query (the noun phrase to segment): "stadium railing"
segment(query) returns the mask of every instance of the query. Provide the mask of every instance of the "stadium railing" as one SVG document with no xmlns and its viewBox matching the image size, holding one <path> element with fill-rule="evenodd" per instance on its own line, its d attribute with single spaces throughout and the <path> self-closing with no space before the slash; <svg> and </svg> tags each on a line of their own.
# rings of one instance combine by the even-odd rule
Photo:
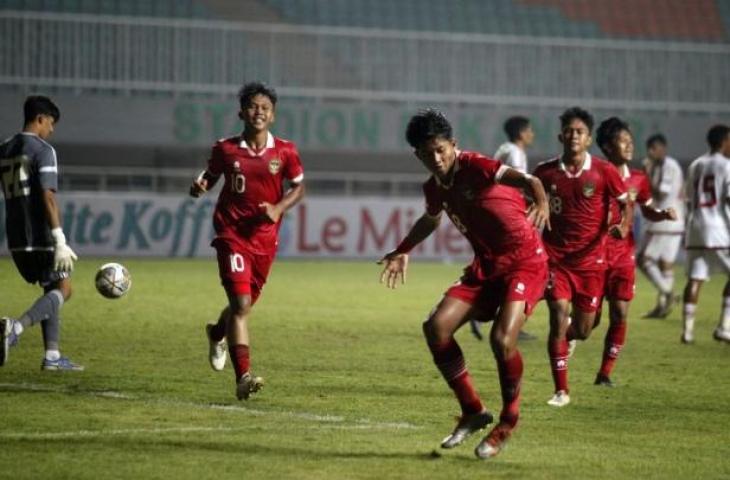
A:
<svg viewBox="0 0 730 480">
<path fill-rule="evenodd" d="M 133 168 L 119 167 L 60 166 L 60 192 L 141 192 L 186 195 L 196 172 L 184 169 L 174 169 L 137 167 Z M 383 174 L 360 172 L 307 172 L 305 180 L 308 194 L 320 195 L 399 197 L 421 196 L 421 184 L 425 179 L 425 175 L 403 174 Z"/>
<path fill-rule="evenodd" d="M 9 11 L 0 11 L 0 85 L 23 89 L 37 88 L 122 94 L 156 93 L 166 95 L 227 95 L 236 91 L 243 79 L 265 79 L 287 97 L 373 101 L 523 106 L 533 108 L 579 104 L 587 108 L 607 108 L 622 111 L 729 113 L 730 105 L 726 82 L 730 75 L 730 48 L 725 44 L 610 40 L 382 30 L 347 27 L 319 27 L 201 20 Z"/>
</svg>

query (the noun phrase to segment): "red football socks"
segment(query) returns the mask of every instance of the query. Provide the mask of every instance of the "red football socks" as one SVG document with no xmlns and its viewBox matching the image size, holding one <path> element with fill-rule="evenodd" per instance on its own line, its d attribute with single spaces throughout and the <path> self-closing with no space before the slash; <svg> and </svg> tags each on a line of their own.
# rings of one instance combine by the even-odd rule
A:
<svg viewBox="0 0 730 480">
<path fill-rule="evenodd" d="M 428 344 L 433 356 L 434 362 L 444 378 L 454 392 L 461 407 L 463 414 L 473 414 L 481 412 L 484 407 L 473 385 L 472 379 L 466 368 L 463 354 L 459 346 L 453 338 L 446 342 L 438 344 Z"/>
<path fill-rule="evenodd" d="M 519 408 L 521 396 L 521 380 L 523 372 L 523 360 L 520 352 L 517 349 L 509 359 L 505 360 L 497 358 L 497 363 L 502 396 L 503 404 L 503 408 L 500 415 L 500 423 L 509 425 L 512 429 L 516 426 L 519 416 Z"/>
<path fill-rule="evenodd" d="M 567 339 L 554 340 L 549 338 L 548 341 L 548 349 L 550 360 L 550 364 L 556 392 L 562 390 L 568 393 L 568 343 Z"/>
<path fill-rule="evenodd" d="M 242 376 L 249 371 L 250 365 L 250 360 L 249 345 L 229 345 L 229 353 L 232 361 L 237 381 Z"/>
<path fill-rule="evenodd" d="M 618 323 L 611 323 L 608 328 L 605 340 L 602 362 L 599 374 L 605 377 L 609 377 L 625 341 L 627 326 L 627 322 L 623 321 Z"/>
</svg>

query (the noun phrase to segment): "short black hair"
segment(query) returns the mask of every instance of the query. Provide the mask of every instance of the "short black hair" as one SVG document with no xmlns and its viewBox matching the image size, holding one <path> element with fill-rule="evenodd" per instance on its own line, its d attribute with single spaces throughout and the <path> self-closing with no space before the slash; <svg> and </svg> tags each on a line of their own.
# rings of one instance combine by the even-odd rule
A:
<svg viewBox="0 0 730 480">
<path fill-rule="evenodd" d="M 577 119 L 581 120 L 588 128 L 589 134 L 591 133 L 594 125 L 594 120 L 592 115 L 587 111 L 579 107 L 575 106 L 566 110 L 561 114 L 559 118 L 561 123 L 561 130 L 567 126 L 572 120 Z"/>
<path fill-rule="evenodd" d="M 628 124 L 619 118 L 614 116 L 603 121 L 599 126 L 596 133 L 596 141 L 599 147 L 604 154 L 608 155 L 607 149 L 612 142 L 617 138 L 621 131 L 631 131 Z"/>
<path fill-rule="evenodd" d="M 707 134 L 707 141 L 709 145 L 712 152 L 716 152 L 721 148 L 723 143 L 730 132 L 730 128 L 726 125 L 722 124 L 717 124 L 710 128 Z"/>
<path fill-rule="evenodd" d="M 257 95 L 263 95 L 268 97 L 275 108 L 278 98 L 278 96 L 274 88 L 262 82 L 251 82 L 243 85 L 238 94 L 239 102 L 241 109 L 246 108 L 250 103 L 253 97 Z"/>
<path fill-rule="evenodd" d="M 45 96 L 39 95 L 35 95 L 26 97 L 23 108 L 24 114 L 24 123 L 27 125 L 34 121 L 38 115 L 46 115 L 51 116 L 57 123 L 60 119 L 60 113 L 59 109 L 51 99 Z"/>
<path fill-rule="evenodd" d="M 528 118 L 521 116 L 514 116 L 507 119 L 503 125 L 503 129 L 508 138 L 512 142 L 518 140 L 522 132 L 530 127 L 530 122 Z"/>
<path fill-rule="evenodd" d="M 438 137 L 449 140 L 453 140 L 453 130 L 451 124 L 443 113 L 435 109 L 430 108 L 421 110 L 409 120 L 406 130 L 406 140 L 413 148 L 417 149 L 426 142 L 430 140 Z"/>
<path fill-rule="evenodd" d="M 657 133 L 648 137 L 646 141 L 646 149 L 653 148 L 654 144 L 658 143 L 666 147 L 668 144 L 666 137 L 661 133 Z"/>
</svg>

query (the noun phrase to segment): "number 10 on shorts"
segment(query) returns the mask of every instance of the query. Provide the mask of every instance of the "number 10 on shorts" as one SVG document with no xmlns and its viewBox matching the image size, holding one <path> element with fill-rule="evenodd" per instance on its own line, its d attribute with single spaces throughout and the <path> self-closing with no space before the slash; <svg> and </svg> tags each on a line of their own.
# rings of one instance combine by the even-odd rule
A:
<svg viewBox="0 0 730 480">
<path fill-rule="evenodd" d="M 244 260 L 243 256 L 238 253 L 234 253 L 229 256 L 230 264 L 230 268 L 231 272 L 243 272 L 245 267 Z"/>
</svg>

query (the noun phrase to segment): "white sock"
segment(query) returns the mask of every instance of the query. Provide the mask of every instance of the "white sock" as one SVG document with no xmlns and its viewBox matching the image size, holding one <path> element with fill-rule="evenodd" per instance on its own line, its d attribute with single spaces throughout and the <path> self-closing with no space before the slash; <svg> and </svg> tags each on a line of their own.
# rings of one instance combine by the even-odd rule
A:
<svg viewBox="0 0 730 480">
<path fill-rule="evenodd" d="M 696 304 L 689 303 L 685 303 L 683 307 L 683 315 L 684 333 L 685 337 L 692 337 L 694 328 L 695 314 L 696 308 Z"/>
<path fill-rule="evenodd" d="M 18 321 L 14 321 L 13 324 L 13 332 L 18 336 L 23 333 L 24 329 L 23 325 Z"/>
<path fill-rule="evenodd" d="M 673 277 L 671 281 L 667 279 L 659 268 L 657 263 L 653 261 L 648 261 L 643 264 L 643 270 L 653 285 L 663 294 L 669 294 L 673 285 Z"/>
<path fill-rule="evenodd" d="M 46 350 L 45 355 L 45 359 L 49 361 L 55 361 L 59 360 L 60 356 L 60 351 L 58 350 Z"/>
<path fill-rule="evenodd" d="M 719 325 L 720 329 L 726 331 L 730 331 L 730 297 L 723 297 L 723 306 Z"/>
<path fill-rule="evenodd" d="M 670 269 L 662 272 L 667 288 L 667 292 L 671 293 L 673 291 L 674 283 L 674 271 Z"/>
</svg>

